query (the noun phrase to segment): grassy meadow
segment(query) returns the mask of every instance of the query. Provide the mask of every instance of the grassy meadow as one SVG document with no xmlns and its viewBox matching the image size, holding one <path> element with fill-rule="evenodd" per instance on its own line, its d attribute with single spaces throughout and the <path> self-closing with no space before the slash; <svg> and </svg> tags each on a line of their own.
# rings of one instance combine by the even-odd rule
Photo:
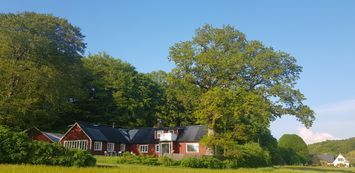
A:
<svg viewBox="0 0 355 173">
<path fill-rule="evenodd" d="M 133 165 L 120 165 L 113 167 L 87 167 L 85 168 L 69 167 L 45 166 L 37 165 L 0 165 L 0 172 L 3 173 L 259 173 L 263 172 L 274 173 L 305 173 L 303 172 L 312 173 L 330 173 L 334 172 L 343 173 L 350 173 L 355 172 L 355 168 L 331 168 L 309 167 L 274 167 L 266 168 L 248 169 L 226 170 L 220 170 L 198 169 L 193 169 L 173 167 L 147 166 Z"/>
</svg>

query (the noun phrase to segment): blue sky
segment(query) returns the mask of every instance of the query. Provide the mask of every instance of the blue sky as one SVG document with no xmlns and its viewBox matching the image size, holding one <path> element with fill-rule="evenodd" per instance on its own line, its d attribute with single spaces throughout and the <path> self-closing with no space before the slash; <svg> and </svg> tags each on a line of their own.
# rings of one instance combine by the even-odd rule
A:
<svg viewBox="0 0 355 173">
<path fill-rule="evenodd" d="M 307 0 L 289 1 L 277 0 L 265 1 L 227 1 L 223 0 L 213 1 L 206 0 L 184 1 L 155 0 L 149 1 L 88 1 L 78 0 L 74 1 L 66 0 L 57 1 L 51 0 L 46 1 L 30 0 L 0 0 L 0 12 L 5 13 L 12 12 L 33 11 L 43 13 L 48 13 L 68 19 L 73 24 L 81 28 L 87 44 L 87 53 L 96 53 L 100 51 L 105 51 L 115 57 L 120 58 L 132 64 L 141 72 L 148 72 L 156 70 L 170 71 L 174 66 L 167 58 L 169 47 L 177 42 L 191 39 L 194 34 L 195 29 L 205 24 L 211 24 L 217 27 L 230 24 L 246 34 L 248 39 L 254 39 L 262 41 L 266 45 L 287 52 L 297 58 L 299 64 L 303 66 L 303 72 L 297 86 L 307 97 L 306 103 L 317 112 L 316 119 L 313 127 L 309 129 L 304 129 L 301 124 L 291 117 L 286 117 L 278 120 L 272 124 L 271 129 L 274 136 L 278 138 L 284 133 L 295 133 L 300 135 L 309 143 L 329 139 L 347 138 L 355 136 L 355 13 L 355 1 L 351 0 L 325 0 L 311 1 Z"/>
</svg>

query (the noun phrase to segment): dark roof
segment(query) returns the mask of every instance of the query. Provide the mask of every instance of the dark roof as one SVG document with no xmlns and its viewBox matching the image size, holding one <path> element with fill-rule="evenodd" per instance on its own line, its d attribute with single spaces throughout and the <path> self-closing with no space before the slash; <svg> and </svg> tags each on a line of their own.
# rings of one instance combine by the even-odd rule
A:
<svg viewBox="0 0 355 173">
<path fill-rule="evenodd" d="M 315 156 L 320 160 L 326 161 L 327 163 L 331 163 L 335 160 L 335 156 L 328 154 L 320 154 Z"/>
<path fill-rule="evenodd" d="M 42 132 L 43 134 L 47 136 L 50 140 L 54 142 L 58 142 L 61 138 L 62 136 L 63 138 L 63 134 L 57 133 Z"/>
<path fill-rule="evenodd" d="M 158 129 L 154 128 L 146 127 L 147 128 L 142 128 L 129 130 L 130 137 L 131 139 L 131 143 L 144 144 L 152 143 L 156 143 L 159 141 L 155 139 L 155 131 Z"/>
<path fill-rule="evenodd" d="M 159 143 L 159 139 L 155 139 L 155 130 L 179 129 L 179 134 L 176 141 L 187 142 L 194 142 L 198 141 L 207 134 L 207 127 L 203 125 L 195 125 L 183 127 L 166 127 L 158 128 L 148 127 L 133 129 L 114 128 L 110 126 L 93 124 L 94 123 L 81 122 L 77 122 L 82 129 L 92 140 L 99 141 L 103 141 L 119 143 L 126 143 L 147 144 Z"/>
<path fill-rule="evenodd" d="M 124 129 L 109 127 L 111 126 L 93 124 L 93 123 L 82 122 L 78 122 L 79 125 L 82 129 L 92 140 L 99 141 L 111 142 L 120 143 L 129 143 L 127 136 L 128 135 L 124 133 Z"/>
<path fill-rule="evenodd" d="M 158 130 L 175 129 L 179 129 L 180 131 L 178 136 L 177 141 L 186 142 L 194 142 L 198 141 L 204 136 L 207 134 L 207 127 L 203 125 L 191 125 L 193 126 L 179 127 L 173 127 L 153 128 L 148 127 L 142 128 L 129 130 L 128 133 L 129 134 L 131 143 L 143 144 L 154 143 L 158 143 L 158 140 L 154 138 L 155 136 L 155 131 Z"/>
<path fill-rule="evenodd" d="M 194 126 L 189 126 L 183 127 L 183 131 L 182 132 L 178 137 L 177 141 L 186 142 L 190 142 L 199 141 L 201 138 L 207 134 L 207 127 L 203 125 L 192 125 Z"/>
</svg>

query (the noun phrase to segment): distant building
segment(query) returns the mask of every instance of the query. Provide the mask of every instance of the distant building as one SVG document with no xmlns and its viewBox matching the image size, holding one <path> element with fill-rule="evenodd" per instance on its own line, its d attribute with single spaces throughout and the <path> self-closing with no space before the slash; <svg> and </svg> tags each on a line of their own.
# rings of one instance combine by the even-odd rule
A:
<svg viewBox="0 0 355 173">
<path fill-rule="evenodd" d="M 316 154 L 318 155 L 313 155 L 312 160 L 313 165 L 331 166 L 334 160 L 335 160 L 335 156 L 330 154 Z"/>
<path fill-rule="evenodd" d="M 334 160 L 332 164 L 336 167 L 343 167 L 341 166 L 349 167 L 349 165 L 350 165 L 348 160 L 341 154 L 339 154 L 337 158 Z"/>
</svg>

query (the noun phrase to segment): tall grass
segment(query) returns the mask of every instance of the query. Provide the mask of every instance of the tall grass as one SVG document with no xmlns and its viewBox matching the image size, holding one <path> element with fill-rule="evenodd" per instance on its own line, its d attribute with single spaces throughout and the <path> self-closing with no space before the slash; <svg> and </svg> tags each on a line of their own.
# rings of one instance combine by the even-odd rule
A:
<svg viewBox="0 0 355 173">
<path fill-rule="evenodd" d="M 33 165 L 0 165 L 0 173 L 259 173 L 263 172 L 278 173 L 321 173 L 323 172 L 330 173 L 334 172 L 345 173 L 355 172 L 354 168 L 345 169 L 331 168 L 305 167 L 282 167 L 268 168 L 248 169 L 226 170 L 218 170 L 198 169 L 176 168 L 150 166 L 123 165 L 115 167 L 91 167 L 86 168 L 68 167 L 47 166 Z"/>
</svg>

